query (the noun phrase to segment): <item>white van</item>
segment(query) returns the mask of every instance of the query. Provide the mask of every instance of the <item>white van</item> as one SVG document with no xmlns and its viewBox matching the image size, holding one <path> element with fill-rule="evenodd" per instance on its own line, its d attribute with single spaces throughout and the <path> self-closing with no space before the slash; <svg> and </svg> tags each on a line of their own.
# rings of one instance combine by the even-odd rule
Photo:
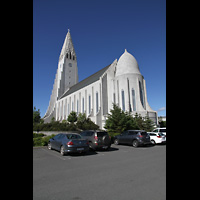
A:
<svg viewBox="0 0 200 200">
<path fill-rule="evenodd" d="M 152 132 L 157 133 L 163 133 L 166 137 L 166 127 L 164 128 L 157 128 L 152 131 Z"/>
</svg>

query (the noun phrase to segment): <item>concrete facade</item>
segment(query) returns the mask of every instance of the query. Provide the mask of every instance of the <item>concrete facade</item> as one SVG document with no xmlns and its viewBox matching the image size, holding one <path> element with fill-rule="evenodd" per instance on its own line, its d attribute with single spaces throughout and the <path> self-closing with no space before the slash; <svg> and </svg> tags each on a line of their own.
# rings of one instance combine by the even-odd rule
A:
<svg viewBox="0 0 200 200">
<path fill-rule="evenodd" d="M 74 111 L 78 113 L 86 113 L 87 118 L 88 117 L 103 129 L 105 124 L 106 117 L 112 107 L 113 103 L 116 103 L 122 110 L 131 112 L 134 117 L 136 112 L 143 117 L 148 116 L 157 124 L 157 112 L 151 109 L 148 103 L 147 99 L 146 84 L 143 76 L 141 75 L 138 64 L 134 56 L 127 52 L 127 50 L 122 54 L 118 61 L 115 59 L 113 63 L 80 82 L 78 82 L 78 75 L 77 60 L 70 34 L 68 30 L 61 52 L 59 59 L 57 72 L 48 109 L 44 117 L 43 116 L 45 122 L 50 122 L 53 116 L 58 121 L 66 120 L 70 112 Z"/>
</svg>

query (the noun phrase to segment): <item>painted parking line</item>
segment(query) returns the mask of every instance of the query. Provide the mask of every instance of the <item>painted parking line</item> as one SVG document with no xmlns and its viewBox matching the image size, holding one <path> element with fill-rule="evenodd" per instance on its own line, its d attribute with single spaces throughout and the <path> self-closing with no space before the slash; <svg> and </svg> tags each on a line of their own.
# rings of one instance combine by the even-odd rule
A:
<svg viewBox="0 0 200 200">
<path fill-rule="evenodd" d="M 60 155 L 54 154 L 53 151 L 45 149 L 42 148 L 42 150 L 53 156 L 54 156 L 62 160 L 67 160 L 65 158 Z"/>
</svg>

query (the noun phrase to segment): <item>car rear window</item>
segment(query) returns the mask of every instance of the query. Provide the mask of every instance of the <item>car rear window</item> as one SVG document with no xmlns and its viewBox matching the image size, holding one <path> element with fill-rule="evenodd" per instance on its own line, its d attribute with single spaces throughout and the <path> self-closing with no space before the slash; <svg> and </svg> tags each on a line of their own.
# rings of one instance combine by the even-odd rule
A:
<svg viewBox="0 0 200 200">
<path fill-rule="evenodd" d="M 97 137 L 102 137 L 106 135 L 108 135 L 108 133 L 106 132 L 97 132 Z"/>
<path fill-rule="evenodd" d="M 130 132 L 129 130 L 128 135 L 133 135 L 137 134 L 137 132 L 131 131 Z"/>
<path fill-rule="evenodd" d="M 80 135 L 72 134 L 67 134 L 67 138 L 70 139 L 81 139 L 82 137 Z"/>
<path fill-rule="evenodd" d="M 160 132 L 166 132 L 166 129 L 160 129 Z"/>
</svg>

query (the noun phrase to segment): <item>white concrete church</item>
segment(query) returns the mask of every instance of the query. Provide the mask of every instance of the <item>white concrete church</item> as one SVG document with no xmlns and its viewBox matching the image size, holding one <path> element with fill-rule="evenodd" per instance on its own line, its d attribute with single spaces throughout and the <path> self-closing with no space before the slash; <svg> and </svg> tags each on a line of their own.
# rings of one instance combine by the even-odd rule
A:
<svg viewBox="0 0 200 200">
<path fill-rule="evenodd" d="M 133 116 L 136 112 L 143 117 L 148 116 L 151 120 L 157 124 L 157 112 L 151 109 L 147 101 L 146 84 L 144 78 L 140 72 L 138 64 L 135 58 L 125 48 L 125 52 L 121 56 L 118 61 L 115 59 L 112 64 L 105 67 L 99 71 L 78 83 L 78 77 L 77 58 L 69 30 L 68 31 L 60 55 L 58 63 L 58 67 L 54 82 L 53 88 L 48 108 L 43 118 L 45 122 L 50 122 L 53 117 L 58 121 L 61 121 L 67 118 L 71 111 L 74 111 L 78 113 L 86 113 L 86 116 L 90 118 L 94 122 L 99 125 L 101 129 L 104 129 L 107 114 L 108 114 L 114 103 L 118 105 L 123 111 L 130 111 Z"/>
</svg>

